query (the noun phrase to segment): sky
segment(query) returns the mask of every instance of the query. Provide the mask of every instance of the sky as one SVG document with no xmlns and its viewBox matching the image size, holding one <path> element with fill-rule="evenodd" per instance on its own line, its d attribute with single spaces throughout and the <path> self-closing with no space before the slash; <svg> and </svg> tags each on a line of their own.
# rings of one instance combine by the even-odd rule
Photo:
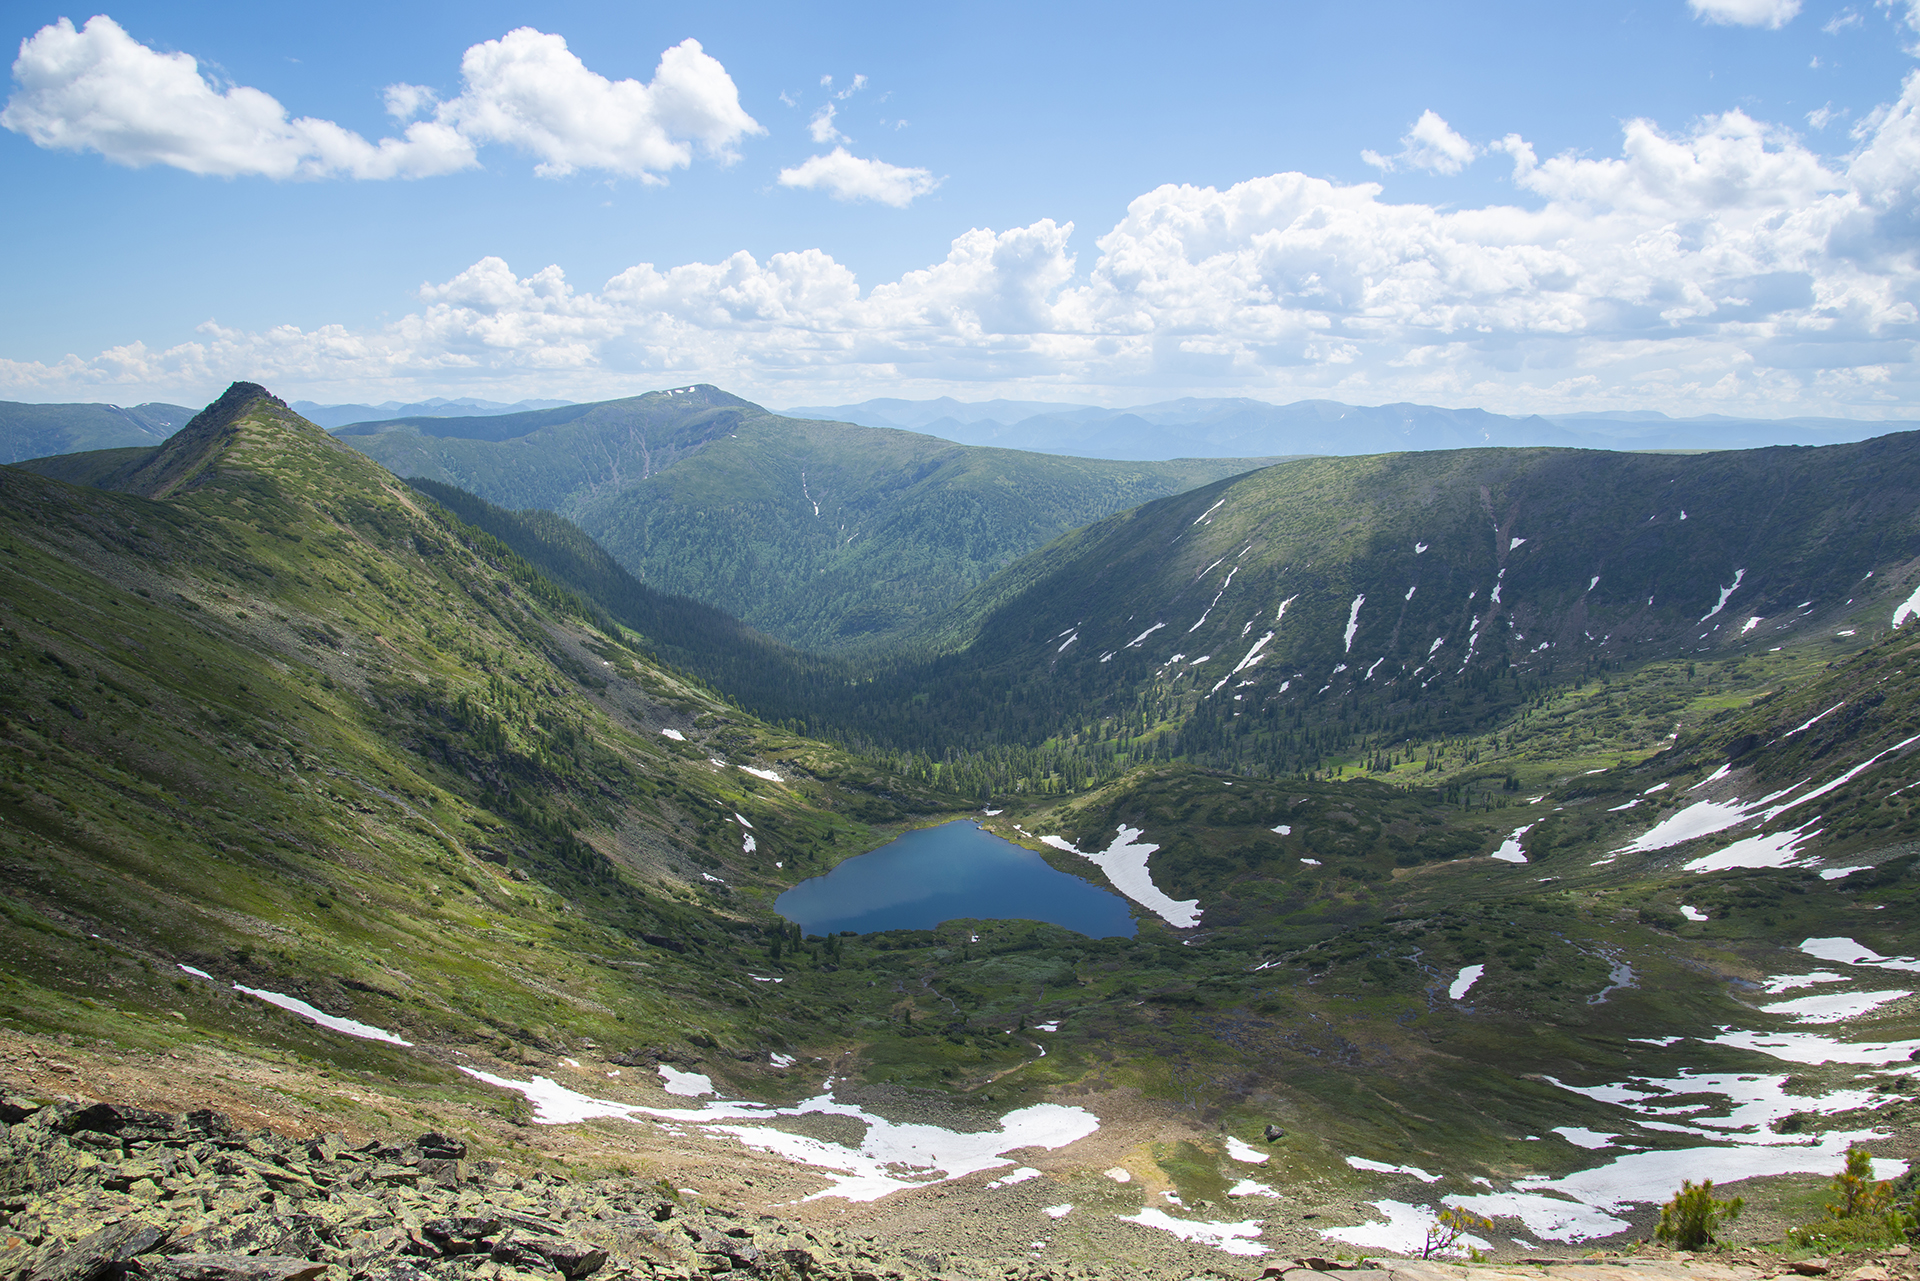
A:
<svg viewBox="0 0 1920 1281">
<path fill-rule="evenodd" d="M 417 3 L 119 3 L 102 13 L 4 0 L 0 33 L 17 44 L 0 125 L 0 236 L 8 305 L 0 308 L 0 399 L 204 404 L 236 377 L 323 404 L 456 397 L 593 400 L 706 381 L 773 407 L 943 395 L 1131 405 L 1188 395 L 1440 404 L 1518 413 L 1616 410 L 1883 418 L 1920 416 L 1920 0 L 1593 0 L 1589 3 L 1128 4 Z"/>
</svg>

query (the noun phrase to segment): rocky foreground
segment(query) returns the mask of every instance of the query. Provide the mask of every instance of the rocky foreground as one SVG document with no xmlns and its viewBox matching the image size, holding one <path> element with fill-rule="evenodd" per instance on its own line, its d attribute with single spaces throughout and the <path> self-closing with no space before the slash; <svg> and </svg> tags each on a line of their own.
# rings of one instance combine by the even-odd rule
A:
<svg viewBox="0 0 1920 1281">
<path fill-rule="evenodd" d="M 918 1281 L 983 1277 L 1057 1281 L 1138 1275 L 1133 1268 L 1054 1263 L 951 1260 L 937 1271 L 888 1249 L 875 1238 L 828 1231 L 737 1211 L 658 1183 L 618 1178 L 580 1179 L 468 1159 L 463 1141 L 433 1132 L 405 1142 L 350 1143 L 338 1133 L 297 1141 L 265 1129 L 242 1130 L 211 1109 L 178 1114 L 103 1103 L 54 1102 L 8 1094 L 0 1099 L 0 1207 L 0 1278 L 10 1281 L 487 1281 L 683 1281 L 725 1272 L 814 1281 Z M 1210 1275 L 1311 1280 L 1337 1270 L 1341 1281 L 1542 1281 L 1550 1269 L 1588 1281 L 1757 1281 L 1785 1273 L 1863 1281 L 1919 1281 L 1910 1255 L 1903 1250 L 1874 1260 L 1786 1262 L 1766 1254 L 1534 1260 L 1496 1265 L 1380 1260 L 1364 1262 L 1227 1260 Z"/>
</svg>

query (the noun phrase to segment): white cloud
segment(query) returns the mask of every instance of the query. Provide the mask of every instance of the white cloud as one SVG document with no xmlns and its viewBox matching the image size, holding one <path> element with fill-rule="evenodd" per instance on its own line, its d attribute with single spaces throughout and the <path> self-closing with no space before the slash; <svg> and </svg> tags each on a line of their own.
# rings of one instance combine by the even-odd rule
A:
<svg viewBox="0 0 1920 1281">
<path fill-rule="evenodd" d="M 493 257 L 422 291 L 414 313 L 383 327 L 241 331 L 212 326 L 169 348 L 129 345 L 86 358 L 0 364 L 0 387 L 38 399 L 103 399 L 103 388 L 137 388 L 139 398 L 190 398 L 241 376 L 322 400 L 461 394 L 590 398 L 704 379 L 775 404 L 868 396 L 879 386 L 905 394 L 1016 395 L 1113 400 L 1193 393 L 1485 405 L 1508 413 L 1631 406 L 1692 413 L 1892 415 L 1920 401 L 1914 346 L 1920 327 L 1920 70 L 1859 126 L 1853 154 L 1829 162 L 1786 130 L 1732 110 L 1674 134 L 1630 120 L 1615 156 L 1540 156 L 1518 135 L 1499 142 L 1531 204 L 1452 208 L 1384 200 L 1382 187 L 1282 172 L 1218 188 L 1168 185 L 1142 194 L 1078 262 L 1069 224 L 961 234 L 940 262 L 869 287 L 819 249 L 676 266 L 635 265 L 595 288 L 574 288 L 557 266 L 521 276 Z"/>
<path fill-rule="evenodd" d="M 1772 29 L 1780 29 L 1801 11 L 1801 0 L 1688 0 L 1689 6 L 1696 16 L 1708 22 L 1727 25 L 1762 26 Z"/>
<path fill-rule="evenodd" d="M 94 150 L 114 162 L 137 168 L 160 163 L 198 174 L 219 176 L 413 178 L 448 173 L 476 163 L 471 143 L 443 123 L 415 122 L 402 138 L 372 143 L 330 121 L 289 115 L 271 95 L 242 85 L 218 91 L 200 74 L 195 59 L 183 53 L 161 54 L 138 43 L 112 19 L 99 14 L 78 30 L 64 17 L 26 39 L 12 68 L 17 87 L 0 117 L 0 124 L 46 149 Z"/>
<path fill-rule="evenodd" d="M 783 186 L 823 190 L 836 199 L 846 201 L 872 200 L 904 209 L 912 200 L 933 190 L 940 182 L 926 169 L 895 166 L 877 159 L 856 157 L 838 145 L 829 155 L 811 157 L 799 165 L 779 172 L 778 181 Z M 815 117 L 815 140 L 825 141 L 819 129 L 820 117 Z"/>
<path fill-rule="evenodd" d="M 201 175 L 368 179 L 417 178 L 448 173 L 477 164 L 476 148 L 489 141 L 511 145 L 540 157 L 539 173 L 558 176 L 585 167 L 655 180 L 657 172 L 689 164 L 693 144 L 726 163 L 740 137 L 765 131 L 740 108 L 736 89 L 722 66 L 690 39 L 664 52 L 652 83 L 612 82 L 587 69 L 559 37 L 523 28 L 470 48 L 463 59 L 464 93 L 440 103 L 431 90 L 412 84 L 394 84 L 384 93 L 387 112 L 404 122 L 431 108 L 432 117 L 408 124 L 402 137 L 371 142 L 331 121 L 290 115 L 273 96 L 245 85 L 216 89 L 189 54 L 163 54 L 137 42 L 111 18 L 99 14 L 78 30 L 64 17 L 25 40 L 12 69 L 16 88 L 0 118 L 0 124 L 47 149 L 95 151 L 113 162 L 134 167 L 163 164 Z"/>
<path fill-rule="evenodd" d="M 1846 29 L 1864 26 L 1864 21 L 1860 14 L 1851 7 L 1846 7 L 1835 14 L 1821 29 L 1826 34 L 1835 35 Z"/>
<path fill-rule="evenodd" d="M 512 145 L 542 158 L 535 172 L 556 177 L 584 167 L 643 178 L 691 163 L 692 144 L 725 163 L 737 158 L 733 147 L 742 137 L 766 132 L 740 106 L 736 87 L 722 66 L 690 38 L 664 52 L 649 85 L 633 80 L 610 81 L 587 68 L 559 36 L 524 27 L 469 48 L 461 61 L 466 92 L 439 107 L 435 118 L 455 124 L 466 137 Z"/>
<path fill-rule="evenodd" d="M 817 110 L 809 122 L 809 132 L 814 142 L 821 145 L 847 141 L 833 124 L 837 111 L 833 103 L 827 103 Z"/>
<path fill-rule="evenodd" d="M 1831 123 L 1845 114 L 1845 109 L 1835 110 L 1830 102 L 1821 107 L 1807 113 L 1805 117 L 1811 127 L 1817 130 L 1823 130 Z"/>
<path fill-rule="evenodd" d="M 865 87 L 868 78 L 863 74 L 856 74 L 848 88 L 839 92 L 834 96 L 838 99 L 843 100 L 858 92 Z"/>
<path fill-rule="evenodd" d="M 383 95 L 386 110 L 396 121 L 406 122 L 438 103 L 438 96 L 429 87 L 403 83 L 396 83 L 387 87 Z"/>
<path fill-rule="evenodd" d="M 1444 119 L 1430 109 L 1425 111 L 1401 141 L 1401 152 L 1387 157 L 1367 149 L 1361 153 L 1363 161 L 1389 173 L 1402 166 L 1427 170 L 1449 176 L 1460 173 L 1478 155 L 1478 149 L 1450 127 Z"/>
</svg>

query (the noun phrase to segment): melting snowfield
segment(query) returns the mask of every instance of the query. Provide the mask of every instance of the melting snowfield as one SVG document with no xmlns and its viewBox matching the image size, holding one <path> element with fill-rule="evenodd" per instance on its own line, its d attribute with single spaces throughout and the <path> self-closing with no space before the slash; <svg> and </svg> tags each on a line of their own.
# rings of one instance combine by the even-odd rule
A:
<svg viewBox="0 0 1920 1281">
<path fill-rule="evenodd" d="M 1202 914 L 1197 900 L 1175 901 L 1153 884 L 1148 865 L 1149 858 L 1160 846 L 1138 842 L 1143 829 L 1121 826 L 1114 841 L 1106 851 L 1084 854 L 1062 837 L 1042 836 L 1039 840 L 1052 847 L 1085 858 L 1099 866 L 1115 889 L 1127 898 L 1154 913 L 1173 927 L 1184 929 L 1196 927 Z"/>
<path fill-rule="evenodd" d="M 1805 791 L 1811 780 L 1805 780 L 1749 803 L 1737 798 L 1698 801 L 1666 817 L 1631 842 L 1596 861 L 1595 866 L 1611 862 L 1621 855 L 1661 850 L 1750 823 L 1763 829 L 1786 813 L 1834 791 L 1881 762 L 1920 741 L 1918 734 L 1883 750 L 1824 784 Z M 1702 855 L 1685 864 L 1685 870 L 1703 873 L 1737 868 L 1778 868 L 1797 865 L 1800 846 L 1819 834 L 1815 827 L 1821 820 L 1817 814 L 1789 830 L 1752 833 L 1712 853 Z M 1694 787 L 1700 788 L 1729 774 L 1730 766 L 1726 766 Z M 1802 731 L 1828 713 L 1824 712 L 1785 737 Z"/>
<path fill-rule="evenodd" d="M 831 1090 L 785 1109 L 752 1102 L 715 1101 L 698 1108 L 659 1108 L 598 1099 L 567 1088 L 544 1076 L 520 1082 L 463 1066 L 462 1071 L 489 1084 L 520 1093 L 533 1105 L 536 1124 L 563 1124 L 606 1118 L 642 1123 L 649 1120 L 698 1125 L 708 1132 L 731 1136 L 746 1147 L 775 1154 L 820 1172 L 831 1185 L 805 1199 L 838 1196 L 853 1201 L 872 1201 L 898 1190 L 953 1180 L 976 1172 L 1016 1165 L 1006 1154 L 1031 1147 L 1058 1149 L 1096 1132 L 1099 1119 L 1082 1108 L 1042 1103 L 1007 1113 L 997 1130 L 963 1133 L 928 1124 L 896 1123 L 834 1098 Z M 866 1123 L 866 1133 L 857 1149 L 787 1132 L 771 1124 L 779 1119 L 812 1115 L 842 1116 Z M 661 1068 L 669 1093 L 689 1094 L 695 1081 L 711 1089 L 707 1077 Z"/>
<path fill-rule="evenodd" d="M 1816 986 L 1820 991 L 1759 1005 L 1760 1012 L 1803 1026 L 1774 1032 L 1726 1027 L 1705 1043 L 1752 1051 L 1780 1065 L 1733 1072 L 1680 1068 L 1672 1075 L 1641 1075 L 1594 1086 L 1543 1078 L 1559 1089 L 1615 1110 L 1608 1130 L 1572 1125 L 1554 1127 L 1556 1138 L 1587 1152 L 1614 1154 L 1604 1163 L 1560 1177 L 1530 1176 L 1481 1192 L 1443 1195 L 1439 1201 L 1497 1221 L 1532 1238 L 1569 1243 L 1617 1234 L 1632 1226 L 1622 1215 L 1630 1206 L 1664 1202 L 1685 1179 L 1727 1182 L 1786 1174 L 1832 1175 L 1840 1169 L 1849 1146 L 1886 1135 L 1871 1128 L 1783 1134 L 1779 1124 L 1794 1116 L 1836 1116 L 1885 1104 L 1906 1095 L 1883 1092 L 1920 1051 L 1920 1040 L 1852 1039 L 1844 1026 L 1909 995 L 1913 988 L 1887 988 L 1887 972 L 1920 973 L 1920 960 L 1884 956 L 1850 938 L 1808 938 L 1799 949 L 1806 957 L 1853 969 L 1845 975 L 1826 970 L 1776 976 L 1763 986 L 1772 995 Z M 1323 1236 L 1366 1248 L 1417 1251 L 1438 1209 L 1383 1199 L 1372 1203 L 1386 1220 L 1323 1230 Z M 1807 1080 L 1805 1065 L 1853 1065 L 1852 1077 L 1824 1088 Z M 1348 1157 L 1354 1169 L 1431 1180 L 1427 1171 Z M 1876 1159 L 1874 1178 L 1894 1178 L 1905 1168 L 1903 1161 Z M 1463 970 L 1449 992 L 1457 1001 L 1480 975 Z M 1674 1056 L 1685 1038 L 1638 1038 Z"/>
<path fill-rule="evenodd" d="M 1255 1257 L 1269 1253 L 1269 1248 L 1255 1241 L 1264 1226 L 1258 1219 L 1228 1224 L 1178 1219 L 1155 1207 L 1146 1207 L 1137 1214 L 1118 1216 L 1121 1220 L 1159 1229 L 1187 1241 L 1213 1246 L 1229 1254 L 1246 1257 Z"/>
</svg>

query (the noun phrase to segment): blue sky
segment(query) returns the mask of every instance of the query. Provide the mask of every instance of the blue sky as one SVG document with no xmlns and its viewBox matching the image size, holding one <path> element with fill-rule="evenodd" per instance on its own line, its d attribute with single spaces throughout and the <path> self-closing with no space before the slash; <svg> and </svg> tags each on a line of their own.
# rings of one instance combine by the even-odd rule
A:
<svg viewBox="0 0 1920 1281">
<path fill-rule="evenodd" d="M 0 140 L 9 307 L 0 312 L 0 398 L 205 401 L 234 376 L 321 401 L 460 395 L 589 399 L 707 380 L 775 405 L 941 394 L 1131 403 L 1189 394 L 1482 405 L 1510 412 L 1616 408 L 1882 417 L 1913 414 L 1920 170 L 1915 8 L 1864 1 L 1661 0 L 1629 5 L 1197 5 L 841 5 L 117 5 L 104 13 L 9 3 L 5 33 L 20 43 Z"/>
</svg>

